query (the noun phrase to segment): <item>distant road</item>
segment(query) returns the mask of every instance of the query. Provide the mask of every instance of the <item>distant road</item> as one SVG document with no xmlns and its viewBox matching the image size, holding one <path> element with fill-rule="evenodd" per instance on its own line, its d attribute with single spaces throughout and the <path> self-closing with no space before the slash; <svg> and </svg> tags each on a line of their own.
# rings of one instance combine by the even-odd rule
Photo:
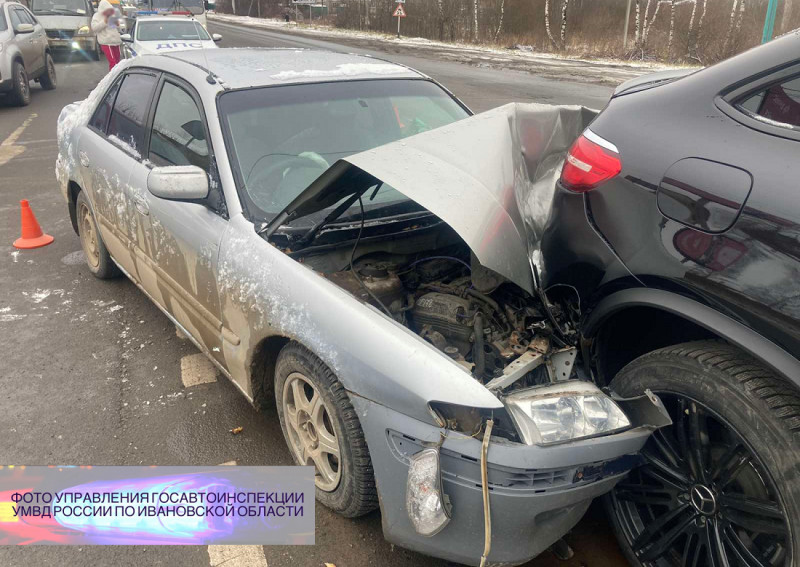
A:
<svg viewBox="0 0 800 567">
<path fill-rule="evenodd" d="M 436 79 L 453 92 L 475 111 L 479 112 L 511 102 L 535 102 L 553 104 L 577 104 L 599 109 L 606 105 L 613 89 L 608 86 L 592 83 L 592 76 L 598 73 L 598 65 L 585 64 L 586 80 L 569 79 L 580 73 L 580 66 L 575 64 L 563 64 L 563 75 L 568 79 L 554 79 L 554 65 L 540 75 L 534 72 L 504 69 L 501 58 L 496 62 L 488 60 L 478 66 L 453 60 L 454 50 L 447 50 L 443 53 L 399 45 L 384 45 L 371 41 L 358 38 L 338 39 L 334 42 L 292 33 L 285 33 L 210 20 L 209 31 L 224 35 L 219 47 L 302 47 L 372 55 L 413 67 Z M 613 74 L 613 69 L 609 68 L 608 73 Z"/>
</svg>

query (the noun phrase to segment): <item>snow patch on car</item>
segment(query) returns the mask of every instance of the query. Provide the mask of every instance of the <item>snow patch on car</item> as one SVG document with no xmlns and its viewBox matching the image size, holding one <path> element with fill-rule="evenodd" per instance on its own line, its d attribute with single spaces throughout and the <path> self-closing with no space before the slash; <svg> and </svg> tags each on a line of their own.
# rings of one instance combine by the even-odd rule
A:
<svg viewBox="0 0 800 567">
<path fill-rule="evenodd" d="M 337 65 L 334 69 L 320 70 L 312 69 L 300 71 L 284 71 L 270 76 L 270 78 L 281 81 L 314 78 L 350 77 L 353 76 L 377 74 L 382 75 L 404 74 L 408 71 L 406 68 L 396 65 L 387 63 L 346 63 Z"/>
</svg>

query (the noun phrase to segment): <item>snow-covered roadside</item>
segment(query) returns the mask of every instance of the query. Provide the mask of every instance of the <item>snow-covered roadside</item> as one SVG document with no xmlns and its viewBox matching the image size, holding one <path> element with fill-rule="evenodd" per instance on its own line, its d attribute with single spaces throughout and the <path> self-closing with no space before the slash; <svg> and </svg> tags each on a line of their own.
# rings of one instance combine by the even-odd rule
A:
<svg viewBox="0 0 800 567">
<path fill-rule="evenodd" d="M 458 61 L 484 67 L 513 68 L 537 73 L 554 74 L 553 78 L 579 79 L 582 75 L 588 82 L 601 82 L 613 84 L 647 73 L 671 69 L 676 67 L 651 62 L 572 58 L 550 53 L 538 52 L 524 48 L 510 49 L 469 44 L 449 43 L 422 38 L 406 37 L 398 38 L 393 35 L 376 32 L 341 29 L 314 23 L 300 24 L 279 19 L 265 19 L 216 13 L 207 15 L 209 20 L 301 35 L 312 36 L 322 39 L 356 42 L 360 45 L 367 44 L 377 49 L 383 47 L 406 48 L 411 51 L 418 50 L 420 55 L 435 54 L 444 59 Z"/>
</svg>

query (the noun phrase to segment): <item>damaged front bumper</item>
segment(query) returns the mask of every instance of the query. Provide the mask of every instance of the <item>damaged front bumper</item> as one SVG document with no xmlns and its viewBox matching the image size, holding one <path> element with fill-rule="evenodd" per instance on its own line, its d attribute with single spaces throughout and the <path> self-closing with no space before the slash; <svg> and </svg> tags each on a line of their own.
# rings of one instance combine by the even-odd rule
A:
<svg viewBox="0 0 800 567">
<path fill-rule="evenodd" d="M 354 395 L 351 399 L 359 415 L 368 443 L 381 503 L 383 530 L 387 541 L 425 554 L 470 565 L 478 565 L 484 550 L 485 529 L 481 472 L 481 439 L 449 431 L 442 442 L 443 429 L 406 416 L 381 405 Z M 489 564 L 518 565 L 540 554 L 564 535 L 580 520 L 593 499 L 606 493 L 632 468 L 641 462 L 638 453 L 654 429 L 671 423 L 657 397 L 648 394 L 633 400 L 617 400 L 632 420 L 633 427 L 619 433 L 550 446 L 528 445 L 492 438 L 487 458 L 488 490 L 491 507 L 491 550 L 487 558 Z M 429 447 L 439 447 L 439 471 L 447 521 L 430 535 L 420 535 L 409 517 L 406 498 L 410 462 Z"/>
</svg>

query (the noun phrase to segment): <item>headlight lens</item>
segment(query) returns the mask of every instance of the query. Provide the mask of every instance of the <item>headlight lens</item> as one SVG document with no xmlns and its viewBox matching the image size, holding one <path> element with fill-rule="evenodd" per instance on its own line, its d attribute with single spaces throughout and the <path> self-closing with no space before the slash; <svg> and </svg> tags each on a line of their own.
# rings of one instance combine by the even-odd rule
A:
<svg viewBox="0 0 800 567">
<path fill-rule="evenodd" d="M 630 421 L 618 405 L 595 386 L 586 382 L 571 381 L 558 384 L 516 392 L 507 397 L 506 402 L 524 440 L 529 444 L 543 445 L 564 442 L 611 433 L 630 427 Z"/>
<path fill-rule="evenodd" d="M 90 33 L 90 27 L 88 26 L 83 26 L 77 30 L 76 35 L 89 35 Z"/>
<path fill-rule="evenodd" d="M 406 507 L 409 518 L 416 531 L 421 535 L 430 537 L 440 532 L 450 522 L 450 505 L 442 491 L 441 474 L 439 464 L 439 448 L 426 448 L 411 457 L 407 481 L 406 500 Z"/>
</svg>

